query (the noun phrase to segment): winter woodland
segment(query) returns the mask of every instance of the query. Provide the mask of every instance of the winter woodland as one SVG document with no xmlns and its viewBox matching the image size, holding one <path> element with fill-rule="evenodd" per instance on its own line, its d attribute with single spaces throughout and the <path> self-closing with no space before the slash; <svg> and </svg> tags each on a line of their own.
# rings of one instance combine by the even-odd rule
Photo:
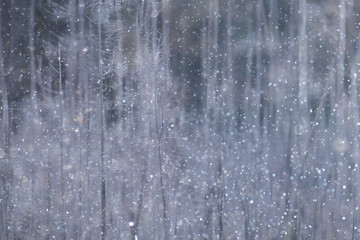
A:
<svg viewBox="0 0 360 240">
<path fill-rule="evenodd" d="M 360 239 L 360 81 L 360 1 L 353 0 L 0 0 L 0 240 L 42 239 L 129 239 L 133 240 L 204 239 L 224 240 L 281 239 Z"/>
</svg>

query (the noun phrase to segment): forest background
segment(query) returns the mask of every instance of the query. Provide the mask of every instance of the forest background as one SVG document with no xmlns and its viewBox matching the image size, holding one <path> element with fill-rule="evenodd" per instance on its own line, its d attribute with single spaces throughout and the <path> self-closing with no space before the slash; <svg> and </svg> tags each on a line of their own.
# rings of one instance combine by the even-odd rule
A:
<svg viewBox="0 0 360 240">
<path fill-rule="evenodd" d="M 0 0 L 0 239 L 293 239 L 356 239 L 360 237 L 359 187 L 359 89 L 360 53 L 359 49 L 360 1 L 351 0 L 76 0 Z"/>
</svg>

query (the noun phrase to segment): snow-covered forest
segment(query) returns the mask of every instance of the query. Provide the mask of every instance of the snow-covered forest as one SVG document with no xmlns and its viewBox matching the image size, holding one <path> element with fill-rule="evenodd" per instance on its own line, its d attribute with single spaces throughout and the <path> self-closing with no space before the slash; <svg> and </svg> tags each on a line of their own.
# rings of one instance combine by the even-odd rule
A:
<svg viewBox="0 0 360 240">
<path fill-rule="evenodd" d="M 0 240 L 42 239 L 129 239 L 133 240 L 232 239 L 360 239 L 360 83 L 360 1 L 353 0 L 0 0 Z"/>
</svg>

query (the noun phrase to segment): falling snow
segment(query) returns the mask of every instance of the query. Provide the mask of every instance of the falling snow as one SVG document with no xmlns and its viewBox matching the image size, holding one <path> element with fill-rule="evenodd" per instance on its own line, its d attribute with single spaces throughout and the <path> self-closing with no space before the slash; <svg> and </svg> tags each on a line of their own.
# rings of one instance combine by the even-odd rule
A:
<svg viewBox="0 0 360 240">
<path fill-rule="evenodd" d="M 0 240 L 31 239 L 157 239 L 360 239 L 359 203 L 360 117 L 360 96 L 358 80 L 360 68 L 360 0 L 287 0 L 85 0 L 2 1 L 0 5 Z"/>
</svg>

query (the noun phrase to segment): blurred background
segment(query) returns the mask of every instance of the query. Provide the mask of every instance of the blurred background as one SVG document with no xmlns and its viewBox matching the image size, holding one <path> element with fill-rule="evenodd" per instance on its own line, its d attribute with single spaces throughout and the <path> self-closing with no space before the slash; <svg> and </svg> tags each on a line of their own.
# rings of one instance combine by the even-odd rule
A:
<svg viewBox="0 0 360 240">
<path fill-rule="evenodd" d="M 355 0 L 30 0 L 26 1 L 0 0 L 0 239 L 287 239 L 360 239 L 359 198 L 359 89 L 360 54 L 359 50 L 360 2 Z"/>
</svg>

